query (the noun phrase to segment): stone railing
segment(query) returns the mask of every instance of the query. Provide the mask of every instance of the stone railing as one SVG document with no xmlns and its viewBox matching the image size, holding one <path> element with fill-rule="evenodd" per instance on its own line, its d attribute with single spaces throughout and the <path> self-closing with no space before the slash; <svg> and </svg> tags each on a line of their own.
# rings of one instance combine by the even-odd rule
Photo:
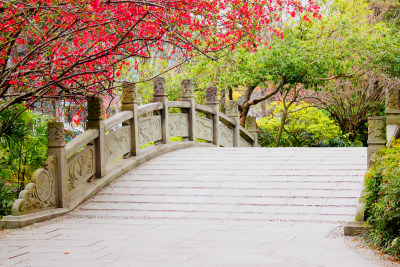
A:
<svg viewBox="0 0 400 267">
<path fill-rule="evenodd" d="M 87 130 L 66 145 L 64 138 L 64 127 L 62 122 L 53 122 L 48 124 L 48 157 L 42 168 L 33 173 L 32 181 L 19 195 L 13 206 L 12 215 L 3 217 L 0 222 L 0 226 L 4 228 L 16 228 L 47 219 L 62 215 L 73 209 L 96 193 L 118 177 L 144 162 L 164 153 L 185 147 L 196 146 L 249 147 L 257 146 L 257 131 L 255 117 L 248 117 L 246 121 L 246 129 L 240 126 L 238 116 L 238 104 L 234 101 L 228 101 L 226 106 L 227 114 L 220 113 L 216 87 L 207 87 L 206 106 L 194 102 L 193 81 L 189 79 L 182 81 L 182 88 L 181 101 L 168 101 L 166 90 L 166 83 L 164 77 L 159 77 L 154 80 L 154 94 L 153 103 L 138 107 L 134 85 L 127 83 L 123 85 L 121 112 L 107 119 L 103 118 L 103 99 L 99 97 L 88 98 Z M 181 142 L 169 142 L 172 137 L 182 138 Z M 169 113 L 171 107 L 180 113 Z"/>
<path fill-rule="evenodd" d="M 382 116 L 368 117 L 368 139 L 367 162 L 369 168 L 374 162 L 376 153 L 383 148 L 390 147 L 393 140 L 400 138 L 400 90 L 392 87 L 386 89 L 386 117 Z M 369 225 L 366 225 L 364 213 L 365 209 L 365 204 L 363 198 L 364 190 L 363 188 L 358 204 L 355 222 L 350 222 L 345 227 L 345 235 L 355 235 L 364 230 Z"/>
</svg>

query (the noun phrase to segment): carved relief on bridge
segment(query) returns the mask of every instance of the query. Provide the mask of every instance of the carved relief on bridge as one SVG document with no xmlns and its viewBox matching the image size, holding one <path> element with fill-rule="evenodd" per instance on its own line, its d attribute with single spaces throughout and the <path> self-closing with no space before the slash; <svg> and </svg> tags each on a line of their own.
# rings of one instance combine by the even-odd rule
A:
<svg viewBox="0 0 400 267">
<path fill-rule="evenodd" d="M 195 129 L 197 138 L 202 139 L 208 141 L 213 141 L 213 124 L 212 120 L 202 117 L 196 117 L 196 122 Z"/>
<path fill-rule="evenodd" d="M 161 120 L 161 116 L 157 115 L 157 116 L 148 117 L 140 120 L 139 123 L 139 141 L 140 145 L 144 145 L 153 142 L 158 141 L 162 139 Z"/>
<path fill-rule="evenodd" d="M 74 189 L 80 184 L 86 181 L 95 174 L 95 147 L 92 145 L 91 144 L 72 158 L 68 164 L 67 168 L 68 180 L 68 191 L 72 191 Z"/>
<path fill-rule="evenodd" d="M 169 123 L 169 133 L 170 137 L 186 137 L 189 135 L 188 130 L 188 114 L 177 113 L 175 114 L 170 114 L 168 119 Z"/>
<path fill-rule="evenodd" d="M 107 164 L 130 152 L 131 147 L 130 146 L 130 137 L 131 133 L 130 128 L 129 126 L 125 126 L 123 127 L 115 130 L 106 135 L 105 136 L 105 143 L 104 147 L 105 155 L 105 160 L 106 164 Z"/>
<path fill-rule="evenodd" d="M 219 127 L 219 141 L 222 146 L 227 147 L 233 147 L 233 132 L 229 127 L 224 124 L 220 124 Z"/>
<path fill-rule="evenodd" d="M 386 125 L 385 118 L 383 117 L 370 117 L 368 121 L 368 140 L 371 141 L 377 141 L 386 140 Z"/>
<path fill-rule="evenodd" d="M 27 185 L 24 190 L 20 192 L 19 197 L 14 203 L 12 210 L 12 215 L 16 216 L 31 213 L 50 208 L 54 208 L 57 206 L 56 193 L 56 177 L 57 173 L 56 166 L 56 156 L 52 155 L 47 158 L 47 161 L 43 163 L 43 167 L 35 171 L 32 176 L 32 182 Z"/>
<path fill-rule="evenodd" d="M 252 145 L 243 138 L 241 137 L 240 136 L 239 147 L 252 147 Z"/>
</svg>

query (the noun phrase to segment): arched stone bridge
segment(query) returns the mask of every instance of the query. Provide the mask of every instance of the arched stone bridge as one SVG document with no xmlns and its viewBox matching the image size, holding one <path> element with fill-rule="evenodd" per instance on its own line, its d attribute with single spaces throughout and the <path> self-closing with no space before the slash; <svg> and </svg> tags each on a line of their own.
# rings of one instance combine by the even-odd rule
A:
<svg viewBox="0 0 400 267">
<path fill-rule="evenodd" d="M 347 249 L 341 237 L 344 223 L 354 220 L 367 166 L 367 148 L 258 148 L 255 118 L 248 118 L 245 129 L 239 125 L 237 103 L 228 101 L 227 115 L 218 112 L 217 90 L 214 86 L 207 89 L 207 106 L 194 103 L 192 80 L 182 81 L 182 101 L 167 101 L 165 79 L 157 77 L 154 88 L 154 103 L 137 107 L 134 87 L 126 84 L 123 89 L 122 112 L 104 120 L 102 114 L 102 99 L 98 97 L 89 100 L 87 130 L 68 144 L 64 143 L 62 123 L 49 124 L 48 159 L 42 168 L 35 172 L 32 183 L 26 186 L 14 204 L 12 215 L 1 219 L 2 228 L 17 228 L 59 216 L 63 216 L 49 224 L 43 223 L 27 232 L 15 231 L 0 240 L 0 264 L 26 263 L 30 266 L 51 266 L 70 263 L 73 259 L 83 266 L 94 265 L 139 266 L 211 266 L 253 264 L 264 266 L 334 265 L 347 266 L 376 266 Z M 382 146 L 382 135 L 377 134 L 373 145 Z M 171 141 L 172 137 L 181 141 Z"/>
</svg>

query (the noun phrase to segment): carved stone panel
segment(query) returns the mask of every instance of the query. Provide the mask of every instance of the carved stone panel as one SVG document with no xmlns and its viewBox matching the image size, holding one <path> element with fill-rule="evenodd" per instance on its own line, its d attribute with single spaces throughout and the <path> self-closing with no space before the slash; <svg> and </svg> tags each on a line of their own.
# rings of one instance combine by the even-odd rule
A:
<svg viewBox="0 0 400 267">
<path fill-rule="evenodd" d="M 186 137 L 189 135 L 188 130 L 188 114 L 177 113 L 175 114 L 170 114 L 169 117 L 169 136 L 172 137 Z"/>
<path fill-rule="evenodd" d="M 252 147 L 252 145 L 244 139 L 241 137 L 240 138 L 239 146 L 242 147 Z"/>
<path fill-rule="evenodd" d="M 212 142 L 213 140 L 213 124 L 212 120 L 202 117 L 196 117 L 196 123 L 195 127 L 196 135 L 197 138 Z"/>
<path fill-rule="evenodd" d="M 368 141 L 386 141 L 386 124 L 385 117 L 369 117 L 368 120 Z"/>
<path fill-rule="evenodd" d="M 57 206 L 56 193 L 56 156 L 52 155 L 47 158 L 47 162 L 43 163 L 43 167 L 35 171 L 32 176 L 32 182 L 27 185 L 24 190 L 20 192 L 19 197 L 13 204 L 12 213 L 15 216 L 32 213 L 42 210 L 51 208 L 55 208 Z"/>
<path fill-rule="evenodd" d="M 224 124 L 220 124 L 219 127 L 219 141 L 222 146 L 227 147 L 233 147 L 233 132 L 229 127 Z"/>
<path fill-rule="evenodd" d="M 386 109 L 389 110 L 400 110 L 400 90 L 397 88 L 393 87 L 390 87 L 386 88 Z"/>
<path fill-rule="evenodd" d="M 86 181 L 95 174 L 95 147 L 92 145 L 87 147 L 82 151 L 73 157 L 70 161 L 67 166 L 68 180 L 68 191 L 72 191 L 74 189 L 80 184 Z"/>
<path fill-rule="evenodd" d="M 116 130 L 110 133 L 105 136 L 105 160 L 106 164 L 107 164 L 126 154 L 130 152 L 131 148 L 130 135 L 131 135 L 130 128 L 129 126 L 124 126 L 124 127 L 116 129 Z"/>
<path fill-rule="evenodd" d="M 162 139 L 161 120 L 161 116 L 157 115 L 157 116 L 148 117 L 140 120 L 139 123 L 139 142 L 141 146 L 152 142 L 158 141 Z"/>
</svg>

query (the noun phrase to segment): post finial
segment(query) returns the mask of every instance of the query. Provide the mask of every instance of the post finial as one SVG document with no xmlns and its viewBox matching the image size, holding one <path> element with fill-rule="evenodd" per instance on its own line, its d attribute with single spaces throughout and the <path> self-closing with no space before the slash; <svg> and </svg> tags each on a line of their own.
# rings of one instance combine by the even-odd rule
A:
<svg viewBox="0 0 400 267">
<path fill-rule="evenodd" d="M 65 146 L 64 130 L 64 126 L 63 122 L 49 122 L 48 125 L 48 146 L 49 148 L 54 147 L 61 147 Z"/>
<path fill-rule="evenodd" d="M 218 98 L 217 96 L 218 90 L 216 86 L 208 86 L 206 90 L 206 100 L 207 104 L 218 104 Z"/>
<path fill-rule="evenodd" d="M 136 88 L 134 83 L 126 82 L 124 82 L 122 86 L 122 104 L 137 104 L 136 92 Z"/>
<path fill-rule="evenodd" d="M 245 129 L 252 133 L 257 132 L 257 128 L 256 117 L 254 116 L 249 116 L 246 118 L 245 125 Z"/>
<path fill-rule="evenodd" d="M 226 110 L 226 115 L 233 118 L 237 118 L 238 116 L 238 105 L 237 101 L 233 100 L 229 100 L 227 101 Z"/>
<path fill-rule="evenodd" d="M 98 120 L 102 120 L 104 119 L 103 114 L 103 98 L 100 96 L 92 96 L 88 98 L 87 111 L 88 112 L 87 119 L 89 121 Z"/>
<path fill-rule="evenodd" d="M 153 82 L 154 84 L 154 97 L 167 96 L 166 85 L 166 81 L 165 77 L 156 77 Z"/>
<path fill-rule="evenodd" d="M 184 79 L 182 80 L 181 89 L 181 96 L 184 100 L 185 99 L 193 98 L 194 96 L 193 79 Z"/>
</svg>

